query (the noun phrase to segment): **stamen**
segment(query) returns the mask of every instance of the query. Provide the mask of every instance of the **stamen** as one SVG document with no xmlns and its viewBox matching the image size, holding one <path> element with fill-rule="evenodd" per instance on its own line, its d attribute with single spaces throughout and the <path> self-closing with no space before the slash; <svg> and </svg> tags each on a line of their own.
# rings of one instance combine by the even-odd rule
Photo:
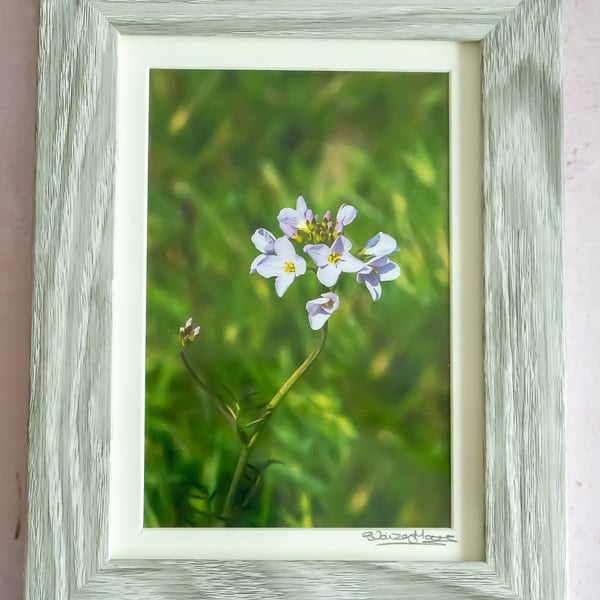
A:
<svg viewBox="0 0 600 600">
<path fill-rule="evenodd" d="M 285 272 L 290 273 L 294 273 L 296 272 L 296 268 L 294 263 L 289 261 L 287 262 L 285 262 L 283 267 Z"/>
<path fill-rule="evenodd" d="M 341 260 L 342 256 L 339 254 L 334 252 L 329 255 L 327 261 L 331 264 L 338 264 Z"/>
</svg>

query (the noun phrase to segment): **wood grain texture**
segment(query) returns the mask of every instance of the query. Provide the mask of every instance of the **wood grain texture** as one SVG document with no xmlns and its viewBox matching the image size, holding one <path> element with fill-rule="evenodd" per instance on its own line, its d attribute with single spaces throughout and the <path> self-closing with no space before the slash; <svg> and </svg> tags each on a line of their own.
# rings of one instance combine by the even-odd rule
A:
<svg viewBox="0 0 600 600">
<path fill-rule="evenodd" d="M 137 0 L 42 0 L 35 271 L 30 439 L 30 533 L 27 582 L 27 599 L 157 599 L 227 598 L 265 600 L 284 598 L 360 598 L 565 600 L 565 524 L 563 422 L 561 97 L 559 54 L 559 0 L 524 0 L 484 41 L 483 89 L 485 152 L 485 310 L 487 410 L 487 563 L 441 563 L 134 561 L 107 561 L 108 458 L 110 431 L 110 347 L 112 224 L 114 203 L 116 31 L 193 33 L 203 26 L 209 34 L 296 35 L 397 38 L 421 37 L 427 30 L 449 39 L 477 39 L 512 8 L 517 0 L 502 2 L 461 0 L 415 4 L 377 0 L 364 7 L 352 0 L 322 5 L 268 0 L 172 2 Z"/>
<path fill-rule="evenodd" d="M 70 598 L 107 560 L 108 461 L 110 428 L 109 409 L 112 246 L 112 213 L 115 147 L 115 31 L 85 2 L 49 0 L 41 3 L 39 64 L 38 155 L 36 174 L 36 225 L 32 349 L 29 464 L 29 537 L 27 561 L 27 598 L 41 600 Z"/>
<path fill-rule="evenodd" d="M 480 600 L 499 599 L 514 600 L 515 596 L 484 563 L 445 564 L 435 563 L 403 563 L 255 561 L 226 561 L 116 561 L 100 571 L 77 596 L 77 600 L 98 600 L 102 598 L 124 598 L 131 600 L 165 599 L 194 600 L 201 598 L 264 600 L 288 599 L 309 600 L 331 599 L 340 600 L 408 598 L 412 600 Z"/>
<path fill-rule="evenodd" d="M 485 374 L 487 385 L 486 435 L 487 445 L 487 507 L 488 563 L 502 574 L 520 597 L 535 600 L 566 597 L 566 520 L 564 434 L 563 265 L 562 118 L 559 12 L 559 0 L 527 0 L 483 42 L 483 61 L 485 205 L 484 215 L 485 313 Z"/>
<path fill-rule="evenodd" d="M 519 0 L 488 0 L 484 2 L 473 0 L 378 0 L 374 2 L 359 0 L 285 0 L 167 0 L 92 0 L 98 10 L 122 32 L 130 34 L 229 36 L 323 37 L 357 39 L 447 39 L 472 41 L 481 39 L 518 4 Z"/>
</svg>

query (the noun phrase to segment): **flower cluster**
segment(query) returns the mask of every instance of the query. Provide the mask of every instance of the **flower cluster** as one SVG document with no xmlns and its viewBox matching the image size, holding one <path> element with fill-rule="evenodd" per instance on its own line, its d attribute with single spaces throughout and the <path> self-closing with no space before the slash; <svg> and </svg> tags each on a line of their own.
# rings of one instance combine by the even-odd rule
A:
<svg viewBox="0 0 600 600">
<path fill-rule="evenodd" d="M 266 278 L 275 278 L 275 289 L 278 296 L 283 296 L 296 278 L 305 274 L 307 270 L 306 260 L 298 254 L 294 241 L 315 264 L 307 269 L 314 271 L 325 292 L 319 297 L 306 303 L 310 327 L 315 330 L 321 329 L 330 317 L 340 306 L 339 296 L 333 292 L 342 273 L 356 274 L 356 281 L 366 287 L 374 301 L 380 300 L 382 291 L 381 282 L 395 280 L 400 274 L 400 267 L 388 257 L 399 250 L 395 240 L 390 235 L 380 232 L 368 241 L 362 249 L 353 254 L 351 241 L 344 235 L 344 228 L 355 220 L 358 210 L 349 204 L 341 204 L 334 222 L 331 218 L 331 212 L 327 211 L 321 220 L 308 206 L 301 195 L 297 200 L 296 208 L 283 208 L 278 215 L 279 226 L 284 235 L 278 238 L 266 229 L 260 228 L 250 238 L 260 253 L 251 264 L 250 273 L 256 273 Z"/>
</svg>

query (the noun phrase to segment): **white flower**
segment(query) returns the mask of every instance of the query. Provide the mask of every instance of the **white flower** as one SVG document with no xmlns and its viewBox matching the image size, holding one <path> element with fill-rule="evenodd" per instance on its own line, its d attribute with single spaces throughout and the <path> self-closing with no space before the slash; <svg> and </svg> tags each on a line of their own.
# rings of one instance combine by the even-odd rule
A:
<svg viewBox="0 0 600 600">
<path fill-rule="evenodd" d="M 306 263 L 304 259 L 296 254 L 295 250 L 289 239 L 282 237 L 274 241 L 274 254 L 265 256 L 256 266 L 256 272 L 266 278 L 276 277 L 275 284 L 275 289 L 278 296 L 282 297 L 293 282 L 296 277 L 303 275 L 306 271 Z"/>
<path fill-rule="evenodd" d="M 255 272 L 257 266 L 266 256 L 274 254 L 274 244 L 276 240 L 275 236 L 267 230 L 263 228 L 258 228 L 251 238 L 251 240 L 257 249 L 261 254 L 255 258 L 251 265 L 250 272 L 251 274 Z"/>
<path fill-rule="evenodd" d="M 339 308 L 340 304 L 339 297 L 334 293 L 322 293 L 321 297 L 307 302 L 306 307 L 308 314 L 310 327 L 314 330 L 321 329 L 333 313 L 335 311 Z"/>
<path fill-rule="evenodd" d="M 340 234 L 329 248 L 326 244 L 318 244 L 308 245 L 304 247 L 304 251 L 308 253 L 318 267 L 317 273 L 317 277 L 324 286 L 331 288 L 335 285 L 341 273 L 346 272 L 354 273 L 358 272 L 365 267 L 364 263 L 350 253 L 352 245 L 348 239 Z"/>
<path fill-rule="evenodd" d="M 382 292 L 381 281 L 390 281 L 396 279 L 400 274 L 400 267 L 388 258 L 389 255 L 398 251 L 396 240 L 387 234 L 380 232 L 369 240 L 360 254 L 369 258 L 365 266 L 357 275 L 357 283 L 364 283 L 373 300 L 376 301 L 380 299 Z"/>
<path fill-rule="evenodd" d="M 308 231 L 308 223 L 313 217 L 312 211 L 307 210 L 307 205 L 303 197 L 299 196 L 297 199 L 296 209 L 289 208 L 285 208 L 281 210 L 278 216 L 278 219 L 282 232 L 290 238 L 294 238 L 299 230 L 306 232 Z"/>
</svg>

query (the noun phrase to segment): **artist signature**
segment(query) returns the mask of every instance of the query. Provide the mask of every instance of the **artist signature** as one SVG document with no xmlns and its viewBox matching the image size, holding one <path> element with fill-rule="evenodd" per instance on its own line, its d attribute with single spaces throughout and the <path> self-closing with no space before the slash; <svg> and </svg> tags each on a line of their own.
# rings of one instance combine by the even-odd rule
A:
<svg viewBox="0 0 600 600">
<path fill-rule="evenodd" d="M 367 531 L 362 534 L 362 538 L 378 546 L 391 545 L 419 545 L 442 546 L 458 542 L 454 534 L 438 534 L 427 531 L 424 529 L 415 529 L 411 531 L 395 532 L 387 532 L 379 530 Z"/>
</svg>

